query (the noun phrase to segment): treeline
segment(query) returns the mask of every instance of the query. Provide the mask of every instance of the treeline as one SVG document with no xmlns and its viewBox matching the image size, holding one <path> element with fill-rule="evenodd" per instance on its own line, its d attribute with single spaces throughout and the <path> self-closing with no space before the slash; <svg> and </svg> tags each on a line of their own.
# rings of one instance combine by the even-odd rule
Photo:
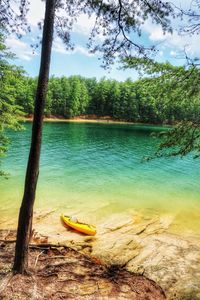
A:
<svg viewBox="0 0 200 300">
<path fill-rule="evenodd" d="M 146 78 L 133 82 L 130 78 L 124 82 L 120 82 L 103 78 L 98 81 L 94 78 L 85 78 L 80 76 L 62 77 L 59 78 L 54 76 L 50 78 L 47 98 L 45 110 L 45 115 L 48 116 L 54 115 L 66 118 L 72 118 L 76 116 L 87 114 L 93 114 L 100 117 L 107 116 L 116 119 L 135 122 L 152 123 L 159 124 L 164 123 L 171 124 L 177 121 L 186 120 L 194 120 L 195 117 L 200 114 L 200 98 L 198 93 L 195 97 L 187 99 L 187 94 L 182 94 L 176 86 L 176 82 L 161 76 L 153 78 Z M 18 76 L 14 79 L 12 75 L 9 81 L 7 77 L 8 85 L 16 87 L 13 96 L 15 99 L 15 104 L 21 106 L 26 114 L 33 114 L 34 100 L 37 78 L 31 78 L 24 75 L 22 71 L 20 76 L 18 71 Z"/>
</svg>

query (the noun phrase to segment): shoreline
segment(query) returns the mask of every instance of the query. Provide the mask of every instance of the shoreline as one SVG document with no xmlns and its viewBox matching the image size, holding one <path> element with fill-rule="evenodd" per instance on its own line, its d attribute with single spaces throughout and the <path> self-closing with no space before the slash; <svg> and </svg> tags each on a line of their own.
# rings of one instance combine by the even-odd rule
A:
<svg viewBox="0 0 200 300">
<path fill-rule="evenodd" d="M 43 121 L 46 123 L 90 123 L 94 123 L 99 124 L 97 123 L 104 124 L 118 124 L 131 125 L 146 126 L 165 127 L 165 128 L 168 127 L 174 126 L 174 124 L 160 124 L 148 123 L 132 122 L 114 119 L 109 117 L 98 117 L 94 118 L 86 117 L 81 117 L 69 118 L 69 119 L 62 117 L 50 116 L 52 117 L 44 117 Z M 31 122 L 33 121 L 33 117 L 23 117 L 18 119 L 20 120 L 18 121 L 27 122 Z"/>
</svg>

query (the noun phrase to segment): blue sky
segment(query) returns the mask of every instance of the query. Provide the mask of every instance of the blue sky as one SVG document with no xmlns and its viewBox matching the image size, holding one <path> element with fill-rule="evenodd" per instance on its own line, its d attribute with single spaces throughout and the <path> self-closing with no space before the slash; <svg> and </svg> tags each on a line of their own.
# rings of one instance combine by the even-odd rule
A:
<svg viewBox="0 0 200 300">
<path fill-rule="evenodd" d="M 95 77 L 98 79 L 104 76 L 122 81 L 129 77 L 134 80 L 138 78 L 137 72 L 133 70 L 128 70 L 124 71 L 118 69 L 118 64 L 116 63 L 109 72 L 105 70 L 100 66 L 101 62 L 98 58 L 100 54 L 90 54 L 87 49 L 86 44 L 90 31 L 94 23 L 94 17 L 89 18 L 82 14 L 73 28 L 73 36 L 76 42 L 74 51 L 66 51 L 65 47 L 61 40 L 57 37 L 54 38 L 50 73 L 51 75 L 60 76 L 81 75 L 87 77 Z M 180 57 L 185 46 L 190 56 L 199 56 L 200 53 L 199 40 L 198 36 L 180 36 L 176 31 L 172 34 L 168 33 L 164 35 L 160 27 L 149 20 L 147 20 L 142 28 L 142 35 L 140 39 L 141 44 L 159 45 L 158 48 L 159 50 L 156 57 L 157 61 L 165 61 L 167 60 L 174 64 L 182 64 L 183 60 Z M 28 15 L 28 21 L 31 25 L 32 31 L 30 34 L 26 34 L 19 40 L 13 35 L 8 36 L 6 41 L 12 52 L 16 54 L 17 58 L 15 64 L 23 66 L 29 75 L 34 76 L 38 75 L 40 55 L 40 49 L 37 49 L 34 54 L 30 45 L 36 42 L 38 33 L 37 24 L 42 18 L 44 14 L 44 3 L 40 0 L 30 0 L 30 11 Z M 185 0 L 184 1 L 172 0 L 177 4 L 186 7 L 190 5 L 191 1 Z M 177 29 L 179 25 L 175 19 L 175 21 Z"/>
</svg>

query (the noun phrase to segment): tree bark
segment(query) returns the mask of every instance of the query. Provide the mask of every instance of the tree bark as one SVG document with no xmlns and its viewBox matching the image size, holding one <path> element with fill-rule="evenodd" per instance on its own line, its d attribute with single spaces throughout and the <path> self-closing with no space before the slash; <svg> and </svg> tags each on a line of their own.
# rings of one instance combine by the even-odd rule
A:
<svg viewBox="0 0 200 300">
<path fill-rule="evenodd" d="M 55 13 L 55 4 L 56 0 L 46 0 L 45 16 L 44 21 L 42 43 L 41 60 L 35 101 L 34 116 L 32 128 L 32 137 L 30 150 L 26 173 L 24 189 L 24 193 L 20 209 L 18 223 L 17 236 L 13 269 L 14 272 L 22 274 L 26 272 L 28 265 L 28 249 L 31 236 L 32 226 L 33 208 L 39 172 L 39 165 L 41 148 L 42 136 L 43 116 L 46 96 L 48 84 L 50 63 L 53 36 L 53 32 Z"/>
</svg>

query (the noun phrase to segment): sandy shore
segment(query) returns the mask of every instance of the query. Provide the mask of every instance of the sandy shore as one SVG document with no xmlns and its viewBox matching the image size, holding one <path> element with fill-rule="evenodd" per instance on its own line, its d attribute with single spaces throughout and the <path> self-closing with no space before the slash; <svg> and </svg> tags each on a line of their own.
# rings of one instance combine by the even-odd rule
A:
<svg viewBox="0 0 200 300">
<path fill-rule="evenodd" d="M 54 122 L 67 123 L 71 122 L 78 123 L 103 123 L 108 124 L 106 123 L 121 124 L 135 124 L 137 123 L 123 121 L 111 119 L 112 118 L 90 118 L 78 117 L 69 119 L 63 118 L 49 117 L 51 118 L 45 117 L 44 118 L 44 122 Z M 31 117 L 23 117 L 25 118 L 20 118 L 20 121 L 31 122 L 33 121 L 33 118 Z M 138 122 L 137 124 L 139 124 Z"/>
<path fill-rule="evenodd" d="M 44 117 L 44 122 L 52 122 L 59 123 L 57 122 L 64 123 L 91 123 L 116 124 L 130 124 L 135 125 L 154 126 L 158 126 L 169 127 L 172 125 L 164 124 L 155 124 L 134 122 L 130 122 L 121 120 L 117 120 L 110 117 L 94 117 L 84 116 L 76 117 L 69 119 L 64 118 L 62 117 L 58 117 L 52 116 L 50 117 Z M 30 117 L 26 117 L 20 118 L 20 121 L 28 122 L 32 122 L 33 121 L 33 117 L 32 116 Z"/>
</svg>

